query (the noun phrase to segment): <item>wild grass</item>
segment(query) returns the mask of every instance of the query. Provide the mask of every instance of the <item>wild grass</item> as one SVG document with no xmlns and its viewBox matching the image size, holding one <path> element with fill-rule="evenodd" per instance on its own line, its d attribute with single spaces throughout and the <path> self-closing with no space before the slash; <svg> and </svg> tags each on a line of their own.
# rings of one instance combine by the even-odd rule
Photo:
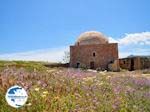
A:
<svg viewBox="0 0 150 112">
<path fill-rule="evenodd" d="M 0 72 L 0 112 L 150 112 L 150 77 L 142 74 L 142 72 L 129 72 L 127 71 L 115 73 L 111 72 L 95 72 L 77 69 L 67 68 L 48 68 L 44 67 L 41 63 L 29 62 L 17 62 L 0 62 L 1 71 Z M 28 93 L 29 98 L 26 104 L 22 107 L 18 109 L 13 108 L 8 105 L 5 99 L 5 94 L 8 88 L 16 84 L 21 86 L 25 88 Z"/>
<path fill-rule="evenodd" d="M 14 67 L 15 67 L 19 69 L 19 68 L 23 68 L 29 71 L 33 71 L 35 69 L 39 71 L 41 71 L 45 70 L 45 67 L 42 65 L 47 62 L 41 62 L 27 61 L 2 61 L 1 59 L 0 64 L 0 69 L 3 70 L 4 66 L 6 68 L 7 67 L 11 67 L 9 68 Z"/>
</svg>

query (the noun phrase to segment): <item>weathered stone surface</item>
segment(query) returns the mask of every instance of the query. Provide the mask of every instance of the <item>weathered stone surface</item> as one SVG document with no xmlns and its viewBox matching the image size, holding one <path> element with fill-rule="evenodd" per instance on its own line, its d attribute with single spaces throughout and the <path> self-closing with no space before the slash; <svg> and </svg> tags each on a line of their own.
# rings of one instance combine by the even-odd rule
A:
<svg viewBox="0 0 150 112">
<path fill-rule="evenodd" d="M 86 66 L 87 68 L 91 68 L 90 65 L 91 62 L 94 62 L 94 69 L 98 68 L 99 67 L 104 68 L 102 69 L 106 69 L 108 68 L 108 64 L 112 62 L 117 59 L 118 59 L 118 45 L 115 43 L 111 44 L 107 44 L 91 45 L 74 46 L 70 46 L 70 66 L 73 67 L 77 67 L 77 63 L 80 63 L 80 66 Z M 95 56 L 93 56 L 93 53 L 95 53 Z"/>
<path fill-rule="evenodd" d="M 150 56 L 132 56 L 134 57 L 130 57 L 119 59 L 119 64 L 122 69 L 134 70 L 145 69 L 149 69 L 150 67 Z"/>
<path fill-rule="evenodd" d="M 81 34 L 77 40 L 76 45 L 84 45 L 99 44 L 107 44 L 108 42 L 108 38 L 107 40 L 106 36 L 99 32 L 93 31 L 88 31 L 90 32 L 85 32 Z"/>
<path fill-rule="evenodd" d="M 119 60 L 115 60 L 114 62 L 108 65 L 108 70 L 110 71 L 114 71 L 115 72 L 120 71 L 119 62 Z"/>
</svg>

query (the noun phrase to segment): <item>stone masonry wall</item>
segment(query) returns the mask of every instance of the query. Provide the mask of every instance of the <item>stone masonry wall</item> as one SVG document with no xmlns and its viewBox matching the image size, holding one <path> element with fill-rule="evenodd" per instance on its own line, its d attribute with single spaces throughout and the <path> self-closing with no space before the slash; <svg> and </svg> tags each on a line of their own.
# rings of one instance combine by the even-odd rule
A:
<svg viewBox="0 0 150 112">
<path fill-rule="evenodd" d="M 94 62 L 94 66 L 95 70 L 97 68 L 101 68 L 106 69 L 108 68 L 108 64 L 112 62 L 117 59 L 118 59 L 118 44 L 116 43 L 110 43 L 112 44 L 107 44 L 91 45 L 80 45 L 70 46 L 70 66 L 73 67 L 77 67 L 77 63 L 80 63 L 80 66 L 83 66 L 87 68 L 90 68 L 90 62 L 92 61 Z M 93 53 L 95 53 L 95 56 L 93 56 Z"/>
</svg>

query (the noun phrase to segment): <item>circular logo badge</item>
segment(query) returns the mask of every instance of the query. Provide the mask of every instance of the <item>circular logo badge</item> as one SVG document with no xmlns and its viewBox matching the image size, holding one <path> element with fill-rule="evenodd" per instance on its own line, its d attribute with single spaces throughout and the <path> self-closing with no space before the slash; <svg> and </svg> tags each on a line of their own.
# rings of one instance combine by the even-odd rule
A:
<svg viewBox="0 0 150 112">
<path fill-rule="evenodd" d="M 15 107 L 13 108 L 18 108 L 22 106 L 26 103 L 28 97 L 27 93 L 24 88 L 23 88 L 19 86 L 15 85 L 16 86 L 13 86 L 7 90 L 6 97 L 5 95 L 6 100 L 10 106 Z"/>
</svg>

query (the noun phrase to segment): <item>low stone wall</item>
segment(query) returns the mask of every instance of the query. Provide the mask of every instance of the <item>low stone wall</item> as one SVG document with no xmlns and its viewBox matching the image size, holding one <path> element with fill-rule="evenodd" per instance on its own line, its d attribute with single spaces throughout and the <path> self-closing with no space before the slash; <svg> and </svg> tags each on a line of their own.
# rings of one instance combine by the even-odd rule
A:
<svg viewBox="0 0 150 112">
<path fill-rule="evenodd" d="M 69 63 L 53 63 L 51 64 L 44 64 L 44 66 L 52 68 L 57 67 L 69 67 Z"/>
</svg>

